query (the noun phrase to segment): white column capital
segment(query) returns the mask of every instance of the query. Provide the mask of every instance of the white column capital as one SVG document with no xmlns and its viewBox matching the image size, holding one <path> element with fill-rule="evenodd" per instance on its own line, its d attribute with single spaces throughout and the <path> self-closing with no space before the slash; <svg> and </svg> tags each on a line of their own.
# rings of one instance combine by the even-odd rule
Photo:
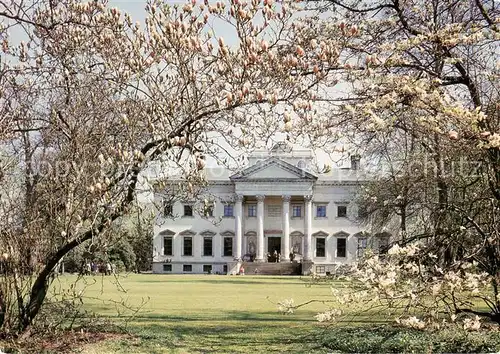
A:
<svg viewBox="0 0 500 354">
<path fill-rule="evenodd" d="M 291 196 L 289 195 L 284 195 L 282 196 L 283 202 L 290 202 L 291 198 Z"/>
<path fill-rule="evenodd" d="M 305 194 L 304 199 L 306 202 L 311 202 L 313 198 L 313 196 L 311 195 L 306 195 Z"/>
<path fill-rule="evenodd" d="M 234 200 L 237 202 L 241 202 L 243 200 L 244 196 L 240 194 L 236 194 L 234 197 Z"/>
<path fill-rule="evenodd" d="M 256 198 L 258 202 L 263 202 L 265 198 L 265 195 L 256 195 Z"/>
</svg>

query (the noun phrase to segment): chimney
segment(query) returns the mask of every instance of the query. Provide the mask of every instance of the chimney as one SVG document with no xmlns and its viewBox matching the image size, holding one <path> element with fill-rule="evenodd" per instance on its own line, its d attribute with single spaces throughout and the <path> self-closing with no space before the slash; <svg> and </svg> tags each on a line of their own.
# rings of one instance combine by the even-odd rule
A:
<svg viewBox="0 0 500 354">
<path fill-rule="evenodd" d="M 358 155 L 351 155 L 351 169 L 354 170 L 358 170 L 360 166 L 360 158 L 362 158 Z"/>
</svg>

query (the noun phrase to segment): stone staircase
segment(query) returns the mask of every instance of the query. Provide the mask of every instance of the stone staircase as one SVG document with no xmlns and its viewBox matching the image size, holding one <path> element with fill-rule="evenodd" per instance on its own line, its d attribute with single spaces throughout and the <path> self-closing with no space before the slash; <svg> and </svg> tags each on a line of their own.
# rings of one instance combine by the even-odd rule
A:
<svg viewBox="0 0 500 354">
<path fill-rule="evenodd" d="M 263 262 L 264 263 L 252 262 L 243 262 L 242 266 L 244 267 L 245 271 L 245 275 L 301 275 L 301 264 L 296 262 L 269 263 Z"/>
</svg>

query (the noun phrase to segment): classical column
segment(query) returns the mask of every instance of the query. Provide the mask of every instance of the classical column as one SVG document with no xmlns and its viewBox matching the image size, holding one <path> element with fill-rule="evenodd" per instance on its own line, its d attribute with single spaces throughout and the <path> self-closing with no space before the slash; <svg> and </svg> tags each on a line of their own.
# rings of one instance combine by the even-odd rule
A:
<svg viewBox="0 0 500 354">
<path fill-rule="evenodd" d="M 264 201 L 265 197 L 262 195 L 257 195 L 257 235 L 258 243 L 256 259 L 258 261 L 264 261 Z"/>
<path fill-rule="evenodd" d="M 242 256 L 241 249 L 242 251 L 242 235 L 243 233 L 242 228 L 243 202 L 243 195 L 236 195 L 235 202 L 234 214 L 235 224 L 235 242 L 234 259 L 240 260 Z"/>
<path fill-rule="evenodd" d="M 309 196 L 304 196 L 305 204 L 305 213 L 304 236 L 304 260 L 312 260 L 311 254 L 312 254 L 311 248 L 312 242 L 312 195 L 307 195 Z"/>
<path fill-rule="evenodd" d="M 283 195 L 282 218 L 283 241 L 283 249 L 281 253 L 282 254 L 281 258 L 285 260 L 289 260 L 290 246 L 290 219 L 289 215 L 290 209 L 290 201 L 291 197 L 288 195 Z"/>
</svg>

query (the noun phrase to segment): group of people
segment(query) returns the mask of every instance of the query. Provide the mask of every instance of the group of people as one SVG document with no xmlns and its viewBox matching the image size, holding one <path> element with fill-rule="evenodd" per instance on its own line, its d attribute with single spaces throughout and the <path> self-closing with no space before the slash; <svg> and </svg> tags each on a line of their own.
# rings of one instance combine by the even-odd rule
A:
<svg viewBox="0 0 500 354">
<path fill-rule="evenodd" d="M 95 275 L 99 273 L 100 272 L 105 274 L 106 275 L 110 275 L 115 273 L 115 268 L 114 264 L 110 263 L 111 262 L 101 263 L 90 262 L 85 265 L 84 275 Z"/>
<path fill-rule="evenodd" d="M 267 256 L 268 262 L 275 263 L 280 263 L 281 261 L 281 254 L 276 251 L 278 250 L 275 250 L 272 254 L 268 253 L 267 252 Z M 289 255 L 290 262 L 292 262 L 294 261 L 296 257 L 296 254 L 293 250 Z"/>
<path fill-rule="evenodd" d="M 281 254 L 276 251 L 278 250 L 274 250 L 274 252 L 272 254 L 268 253 L 267 256 L 268 262 L 277 263 L 279 263 L 281 260 Z"/>
</svg>

